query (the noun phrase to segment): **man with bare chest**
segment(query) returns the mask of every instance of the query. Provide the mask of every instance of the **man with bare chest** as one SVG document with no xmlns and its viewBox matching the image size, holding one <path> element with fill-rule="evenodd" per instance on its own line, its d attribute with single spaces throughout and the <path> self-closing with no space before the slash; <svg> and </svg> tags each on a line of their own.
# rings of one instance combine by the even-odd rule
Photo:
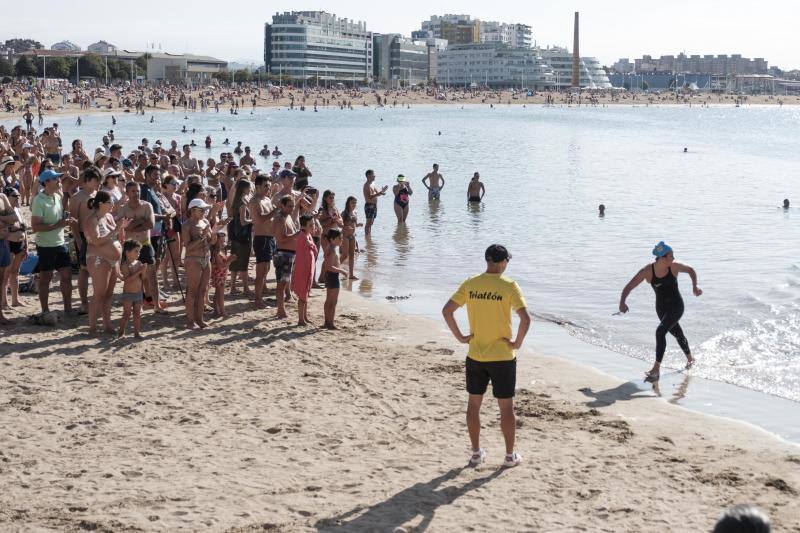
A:
<svg viewBox="0 0 800 533">
<path fill-rule="evenodd" d="M 291 281 L 291 276 L 295 258 L 296 248 L 296 238 L 298 230 L 292 215 L 295 209 L 295 200 L 290 196 L 284 196 L 280 201 L 280 212 L 274 217 L 273 232 L 276 242 L 276 251 L 274 255 L 274 264 L 277 283 L 276 297 L 277 303 L 277 318 L 287 318 L 284 304 L 286 289 Z"/>
<path fill-rule="evenodd" d="M 142 244 L 139 257 L 139 261 L 145 265 L 145 293 L 152 298 L 152 289 L 148 270 L 155 267 L 155 253 L 150 240 L 150 231 L 155 227 L 155 217 L 152 205 L 148 201 L 141 201 L 141 189 L 139 183 L 133 181 L 127 183 L 125 189 L 127 202 L 120 207 L 116 216 L 118 220 L 128 218 L 130 222 L 126 230 L 127 238 Z M 155 311 L 160 311 L 157 305 Z"/>
<path fill-rule="evenodd" d="M 258 176 L 254 181 L 255 193 L 247 206 L 253 221 L 253 248 L 256 259 L 255 308 L 264 308 L 262 297 L 269 268 L 276 249 L 276 244 L 273 235 L 273 216 L 279 211 L 274 206 L 269 196 L 271 184 L 268 176 Z"/>
<path fill-rule="evenodd" d="M 88 242 L 85 236 L 85 222 L 92 214 L 92 210 L 88 206 L 88 201 L 95 196 L 100 184 L 101 176 L 96 167 L 90 167 L 82 173 L 82 186 L 74 195 L 69 198 L 68 209 L 71 218 L 76 219 L 70 228 L 75 241 L 80 268 L 78 280 L 78 289 L 81 302 L 80 314 L 88 313 L 88 297 L 89 273 L 87 269 L 86 257 Z"/>
</svg>

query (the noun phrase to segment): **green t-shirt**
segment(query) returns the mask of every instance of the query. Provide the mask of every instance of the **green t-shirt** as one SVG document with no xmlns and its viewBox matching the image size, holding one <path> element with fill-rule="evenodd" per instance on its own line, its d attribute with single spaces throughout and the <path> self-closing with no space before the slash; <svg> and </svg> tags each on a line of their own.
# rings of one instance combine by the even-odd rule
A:
<svg viewBox="0 0 800 533">
<path fill-rule="evenodd" d="M 41 217 L 43 224 L 53 224 L 63 219 L 63 213 L 62 196 L 58 193 L 52 196 L 45 194 L 43 190 L 33 199 L 31 207 L 31 217 Z M 65 244 L 64 233 L 64 227 L 53 230 L 36 233 L 36 242 L 38 247 L 50 247 L 61 246 Z"/>
</svg>

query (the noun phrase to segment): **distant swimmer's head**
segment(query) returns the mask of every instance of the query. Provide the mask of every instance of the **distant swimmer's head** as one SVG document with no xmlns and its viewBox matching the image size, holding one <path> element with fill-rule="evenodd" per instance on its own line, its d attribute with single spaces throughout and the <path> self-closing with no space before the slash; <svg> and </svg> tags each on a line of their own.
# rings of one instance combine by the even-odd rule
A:
<svg viewBox="0 0 800 533">
<path fill-rule="evenodd" d="M 670 263 L 674 260 L 674 256 L 672 248 L 668 245 L 663 242 L 665 241 L 660 241 L 654 248 L 651 253 L 656 257 L 656 261 L 665 260 Z"/>
<path fill-rule="evenodd" d="M 603 216 L 605 211 L 605 206 L 604 204 L 600 204 L 598 207 L 598 211 L 600 216 Z"/>
<path fill-rule="evenodd" d="M 480 179 L 480 175 L 479 172 L 475 172 L 472 178 L 473 181 L 476 181 Z"/>
<path fill-rule="evenodd" d="M 686 146 L 683 150 L 684 153 L 688 153 L 688 149 Z"/>
<path fill-rule="evenodd" d="M 501 273 L 505 271 L 512 256 L 504 246 L 497 244 L 493 244 L 488 247 L 485 252 L 485 259 L 487 263 L 487 271 L 495 273 Z"/>
<path fill-rule="evenodd" d="M 737 505 L 724 511 L 714 528 L 712 533 L 770 533 L 771 529 L 770 521 L 769 517 L 756 507 L 751 505 Z"/>
<path fill-rule="evenodd" d="M 784 199 L 783 202 L 783 207 L 784 209 L 788 209 L 790 207 L 790 203 L 789 199 Z"/>
</svg>

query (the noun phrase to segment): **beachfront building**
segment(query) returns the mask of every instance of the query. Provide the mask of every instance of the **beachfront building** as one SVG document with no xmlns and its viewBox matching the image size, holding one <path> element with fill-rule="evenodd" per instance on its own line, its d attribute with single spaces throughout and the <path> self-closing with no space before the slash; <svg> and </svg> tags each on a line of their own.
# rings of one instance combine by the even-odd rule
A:
<svg viewBox="0 0 800 533">
<path fill-rule="evenodd" d="M 376 81 L 388 87 L 407 86 L 426 83 L 429 78 L 429 53 L 435 53 L 435 47 L 430 47 L 423 41 L 413 41 L 399 34 L 373 34 L 373 76 Z"/>
<path fill-rule="evenodd" d="M 735 75 L 753 75 L 768 74 L 769 70 L 768 62 L 762 58 L 748 59 L 738 54 L 730 55 L 688 55 L 681 53 L 676 56 L 670 55 L 663 55 L 659 58 L 654 58 L 649 55 L 645 55 L 641 58 L 635 60 L 634 70 L 637 74 L 654 73 L 671 74 L 675 73 L 696 74 L 703 74 L 720 76 Z"/>
<path fill-rule="evenodd" d="M 267 72 L 284 79 L 324 82 L 363 83 L 373 76 L 373 39 L 364 22 L 357 22 L 322 11 L 278 12 L 272 18 L 272 24 L 265 23 L 265 48 L 264 59 Z"/>
<path fill-rule="evenodd" d="M 561 47 L 550 47 L 538 50 L 542 58 L 551 68 L 555 77 L 554 86 L 560 90 L 572 88 L 572 72 L 573 58 L 572 54 L 568 49 Z M 612 85 L 606 72 L 602 67 L 597 59 L 592 57 L 581 57 L 579 65 L 580 81 L 580 87 L 584 89 L 611 89 Z"/>
<path fill-rule="evenodd" d="M 447 40 L 449 44 L 471 44 L 481 42 L 481 24 L 479 20 L 474 20 L 468 15 L 459 15 L 447 14 L 442 16 L 432 15 L 429 20 L 421 22 L 421 29 L 412 33 L 412 38 L 418 40 L 430 38 Z"/>
<path fill-rule="evenodd" d="M 554 87 L 555 79 L 552 69 L 544 62 L 535 49 L 529 48 L 513 48 L 504 43 L 494 42 L 464 45 L 453 45 L 438 53 L 437 84 L 447 86 L 509 88 L 540 90 Z"/>
<path fill-rule="evenodd" d="M 88 46 L 87 49 L 88 52 L 102 55 L 111 54 L 117 50 L 116 46 L 103 40 L 101 40 Z"/>
<path fill-rule="evenodd" d="M 77 52 L 81 51 L 81 47 L 67 40 L 64 40 L 51 45 L 50 49 L 54 51 L 73 52 Z"/>
<path fill-rule="evenodd" d="M 634 71 L 635 67 L 634 63 L 627 58 L 621 58 L 611 66 L 611 70 L 613 73 L 622 74 L 626 74 L 630 73 Z"/>
<path fill-rule="evenodd" d="M 493 21 L 480 21 L 480 41 L 485 43 L 488 42 L 501 42 L 513 48 L 519 47 L 530 48 L 532 44 L 532 32 L 530 26 L 522 24 L 510 24 Z"/>
<path fill-rule="evenodd" d="M 188 54 L 174 54 L 158 52 L 156 53 L 150 52 L 147 61 L 147 79 L 152 80 L 177 81 L 188 81 L 201 83 L 210 81 L 214 74 L 223 72 L 227 70 L 227 62 L 208 56 Z"/>
</svg>

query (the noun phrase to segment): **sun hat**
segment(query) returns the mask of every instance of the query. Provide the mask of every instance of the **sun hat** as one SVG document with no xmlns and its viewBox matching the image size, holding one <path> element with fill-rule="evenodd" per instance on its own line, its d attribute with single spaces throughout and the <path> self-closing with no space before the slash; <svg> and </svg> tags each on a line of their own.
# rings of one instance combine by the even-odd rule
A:
<svg viewBox="0 0 800 533">
<path fill-rule="evenodd" d="M 64 174 L 48 169 L 43 172 L 39 175 L 38 179 L 40 184 L 44 185 L 46 183 L 51 180 L 60 178 Z"/>
<path fill-rule="evenodd" d="M 669 253 L 673 251 L 671 247 L 663 242 L 665 241 L 661 241 L 653 248 L 652 253 L 657 258 L 663 257 Z"/>
<path fill-rule="evenodd" d="M 499 263 L 506 260 L 510 260 L 512 256 L 504 246 L 498 244 L 494 244 L 489 246 L 486 250 L 485 255 L 485 260 L 491 262 L 495 263 Z"/>
<path fill-rule="evenodd" d="M 18 191 L 13 187 L 5 187 L 3 190 L 3 194 L 4 194 L 9 197 L 13 197 L 14 196 L 19 197 L 20 195 Z"/>
<path fill-rule="evenodd" d="M 206 202 L 199 198 L 196 198 L 189 202 L 188 206 L 187 206 L 189 210 L 196 208 L 204 209 L 204 210 L 208 209 L 212 206 L 211 205 L 206 203 Z"/>
<path fill-rule="evenodd" d="M 404 175 L 400 174 L 399 174 L 397 178 L 398 183 L 399 182 L 403 182 L 407 181 Z"/>
<path fill-rule="evenodd" d="M 15 165 L 16 165 L 18 169 L 20 165 L 21 167 L 21 162 L 17 161 L 11 156 L 5 156 L 0 162 L 0 172 L 3 172 L 7 166 L 14 164 Z"/>
<path fill-rule="evenodd" d="M 108 168 L 103 171 L 103 177 L 104 179 L 111 176 L 120 176 L 123 174 L 119 171 L 115 170 L 112 168 Z"/>
</svg>

